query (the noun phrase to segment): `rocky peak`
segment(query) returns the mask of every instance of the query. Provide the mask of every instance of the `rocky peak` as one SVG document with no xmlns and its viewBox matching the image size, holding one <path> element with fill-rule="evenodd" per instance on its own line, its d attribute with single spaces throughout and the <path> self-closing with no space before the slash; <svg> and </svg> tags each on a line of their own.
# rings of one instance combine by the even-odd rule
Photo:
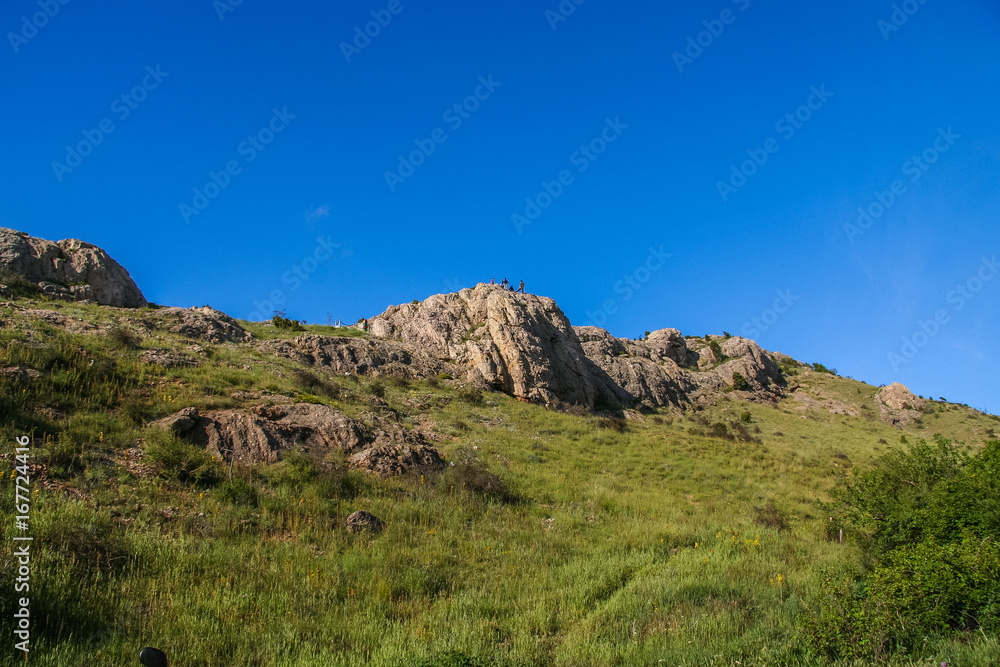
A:
<svg viewBox="0 0 1000 667">
<path fill-rule="evenodd" d="M 23 232 L 0 227 L 0 272 L 19 275 L 39 285 L 45 294 L 74 299 L 91 299 L 99 304 L 120 307 L 138 308 L 147 306 L 147 301 L 126 270 L 99 247 L 76 239 L 67 239 L 56 242 L 32 237 Z"/>
</svg>

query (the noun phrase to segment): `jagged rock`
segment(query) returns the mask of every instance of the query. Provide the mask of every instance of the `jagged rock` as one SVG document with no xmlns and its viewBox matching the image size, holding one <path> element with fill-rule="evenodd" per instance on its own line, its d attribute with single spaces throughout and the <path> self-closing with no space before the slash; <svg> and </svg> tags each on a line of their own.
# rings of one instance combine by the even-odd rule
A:
<svg viewBox="0 0 1000 667">
<path fill-rule="evenodd" d="M 354 467 L 365 470 L 384 478 L 396 476 L 413 469 L 421 469 L 436 470 L 442 468 L 446 465 L 435 448 L 429 446 L 417 445 L 386 444 L 367 449 L 352 455 L 349 459 L 349 464 Z"/>
<path fill-rule="evenodd" d="M 190 431 L 196 424 L 199 418 L 199 413 L 197 409 L 193 407 L 188 407 L 174 414 L 151 423 L 152 425 L 165 430 L 169 430 L 179 435 L 182 435 Z"/>
<path fill-rule="evenodd" d="M 307 365 L 319 366 L 336 372 L 412 379 L 435 376 L 446 369 L 446 365 L 440 360 L 402 344 L 392 341 L 373 340 L 366 338 L 336 337 L 306 334 L 292 339 L 266 341 L 259 344 L 263 351 Z"/>
<path fill-rule="evenodd" d="M 181 353 L 171 350 L 159 348 L 153 348 L 142 351 L 140 358 L 144 362 L 158 365 L 164 368 L 172 368 L 197 365 L 197 361 Z"/>
<path fill-rule="evenodd" d="M 39 378 L 42 374 L 35 369 L 18 366 L 11 366 L 0 369 L 0 376 L 6 380 L 19 380 L 23 382 Z"/>
<path fill-rule="evenodd" d="M 444 465 L 435 448 L 426 445 L 423 436 L 400 425 L 369 413 L 370 427 L 351 419 L 332 407 L 306 403 L 276 405 L 259 405 L 246 410 L 231 410 L 208 412 L 200 415 L 195 408 L 188 408 L 152 424 L 157 427 L 171 430 L 226 461 L 233 460 L 245 463 L 272 463 L 281 459 L 283 452 L 296 448 L 319 455 L 328 450 L 338 450 L 354 454 L 350 460 L 351 465 L 384 476 L 400 474 L 414 467 L 432 468 Z"/>
<path fill-rule="evenodd" d="M 370 532 L 376 534 L 382 533 L 384 526 L 384 522 L 374 515 L 366 511 L 356 511 L 347 517 L 345 524 L 345 530 L 350 533 Z"/>
<path fill-rule="evenodd" d="M 102 305 L 133 308 L 146 307 L 147 301 L 126 270 L 99 247 L 76 239 L 71 239 L 54 242 L 33 237 L 15 230 L 0 227 L 0 271 L 18 274 L 33 282 L 42 284 L 43 292 L 62 298 L 91 299 Z"/>
<path fill-rule="evenodd" d="M 919 410 L 924 404 L 924 400 L 917 397 L 905 386 L 899 383 L 894 383 L 880 389 L 875 396 L 875 403 L 879 407 L 881 419 L 891 426 L 903 427 L 920 418 L 921 414 Z"/>
<path fill-rule="evenodd" d="M 480 284 L 453 294 L 434 295 L 421 303 L 393 306 L 369 322 L 372 336 L 394 339 L 424 351 L 435 358 L 454 362 L 454 368 L 470 382 L 548 406 L 574 405 L 593 406 L 598 393 L 593 377 L 592 368 L 569 321 L 552 299 L 529 294 L 511 293 L 495 285 Z"/>
<path fill-rule="evenodd" d="M 212 343 L 233 342 L 249 342 L 254 340 L 252 334 L 245 330 L 232 318 L 220 311 L 206 307 L 183 308 L 175 307 L 158 309 L 147 316 L 150 321 L 166 328 L 170 332 L 190 338 Z"/>
<path fill-rule="evenodd" d="M 633 405 L 642 402 L 654 407 L 683 406 L 695 401 L 719 395 L 733 386 L 733 374 L 738 372 L 747 380 L 749 387 L 748 400 L 769 401 L 782 394 L 780 388 L 784 381 L 779 367 L 755 342 L 738 337 L 727 339 L 719 338 L 721 351 L 727 359 L 720 366 L 708 345 L 700 341 L 693 342 L 697 349 L 688 349 L 687 342 L 676 330 L 668 329 L 652 332 L 644 342 L 615 338 L 605 330 L 594 327 L 575 327 L 589 359 L 604 372 L 611 382 L 601 395 L 613 394 L 624 405 Z M 715 366 L 709 370 L 697 370 L 708 366 Z"/>
</svg>

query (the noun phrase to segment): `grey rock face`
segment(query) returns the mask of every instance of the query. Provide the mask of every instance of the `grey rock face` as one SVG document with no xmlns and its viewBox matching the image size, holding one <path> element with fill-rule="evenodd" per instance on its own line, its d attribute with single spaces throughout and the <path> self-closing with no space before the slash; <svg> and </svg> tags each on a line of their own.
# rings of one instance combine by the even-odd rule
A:
<svg viewBox="0 0 1000 667">
<path fill-rule="evenodd" d="M 36 238 L 15 230 L 0 227 L 0 272 L 19 274 L 33 282 L 42 283 L 43 292 L 52 296 L 81 300 L 89 299 L 103 305 L 132 308 L 146 307 L 147 301 L 126 270 L 99 247 L 76 239 L 69 239 L 56 242 Z"/>
</svg>

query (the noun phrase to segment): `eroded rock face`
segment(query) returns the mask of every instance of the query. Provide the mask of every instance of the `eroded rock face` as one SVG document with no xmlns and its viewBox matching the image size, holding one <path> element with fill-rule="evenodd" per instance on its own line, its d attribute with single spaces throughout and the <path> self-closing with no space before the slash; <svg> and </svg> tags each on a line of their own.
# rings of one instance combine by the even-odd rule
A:
<svg viewBox="0 0 1000 667">
<path fill-rule="evenodd" d="M 319 366 L 339 372 L 420 378 L 445 372 L 470 383 L 553 408 L 566 409 L 575 406 L 599 410 L 619 410 L 643 403 L 651 407 L 684 406 L 696 401 L 709 401 L 733 387 L 736 372 L 748 383 L 741 396 L 747 400 L 770 401 L 783 394 L 784 379 L 777 362 L 754 342 L 738 337 L 688 341 L 675 329 L 655 330 L 643 342 L 616 338 L 598 327 L 573 327 L 552 299 L 528 294 L 512 293 L 494 285 L 483 284 L 456 293 L 432 296 L 423 302 L 391 307 L 370 321 L 368 338 L 343 338 L 303 335 L 294 339 L 260 343 L 260 349 L 306 364 Z M 720 356 L 711 351 L 717 342 Z"/>
<path fill-rule="evenodd" d="M 207 307 L 184 308 L 172 307 L 155 310 L 147 316 L 149 321 L 167 328 L 170 332 L 190 338 L 212 343 L 235 342 L 249 342 L 254 340 L 253 336 L 239 325 L 233 318 L 222 312 L 206 306 Z"/>
<path fill-rule="evenodd" d="M 486 386 L 529 401 L 553 407 L 572 405 L 593 406 L 598 393 L 591 366 L 569 321 L 552 299 L 528 294 L 511 293 L 495 285 L 482 284 L 453 294 L 435 295 L 420 303 L 391 307 L 369 323 L 372 336 L 396 340 L 443 360 L 451 360 L 464 378 L 478 386 Z"/>
<path fill-rule="evenodd" d="M 63 298 L 88 299 L 103 305 L 132 308 L 141 308 L 149 304 L 126 270 L 99 247 L 76 239 L 69 239 L 56 242 L 36 238 L 15 230 L 0 227 L 0 271 L 19 274 L 33 282 L 39 283 L 45 293 Z"/>
<path fill-rule="evenodd" d="M 721 364 L 706 342 L 696 340 L 690 349 L 685 340 L 675 328 L 652 332 L 644 342 L 615 338 L 604 329 L 593 327 L 575 327 L 588 358 L 614 382 L 606 391 L 615 394 L 625 406 L 642 402 L 654 407 L 682 406 L 695 401 L 709 398 L 734 387 L 734 373 L 741 373 L 749 386 L 742 396 L 749 400 L 771 400 L 781 395 L 784 378 L 776 362 L 754 342 L 743 338 L 717 339 L 724 358 Z"/>
<path fill-rule="evenodd" d="M 446 363 L 417 349 L 396 342 L 357 338 L 336 337 L 307 334 L 292 339 L 265 341 L 260 344 L 260 349 L 305 365 L 319 366 L 339 373 L 346 373 L 414 379 L 433 376 L 446 371 Z"/>
<path fill-rule="evenodd" d="M 894 383 L 880 389 L 875 396 L 875 403 L 879 407 L 881 419 L 890 425 L 901 427 L 905 426 L 920 418 L 920 409 L 925 404 L 924 400 L 917 397 L 905 386 L 899 383 Z"/>
<path fill-rule="evenodd" d="M 401 474 L 413 468 L 441 468 L 444 464 L 438 452 L 424 441 L 423 436 L 396 423 L 372 415 L 370 426 L 351 419 L 332 407 L 306 403 L 276 405 L 261 405 L 245 410 L 229 410 L 200 413 L 194 408 L 186 408 L 166 418 L 153 422 L 153 426 L 171 431 L 226 461 L 232 460 L 243 463 L 273 463 L 281 460 L 284 452 L 294 449 L 319 455 L 332 450 L 342 451 L 350 455 L 349 464 L 384 477 Z"/>
</svg>

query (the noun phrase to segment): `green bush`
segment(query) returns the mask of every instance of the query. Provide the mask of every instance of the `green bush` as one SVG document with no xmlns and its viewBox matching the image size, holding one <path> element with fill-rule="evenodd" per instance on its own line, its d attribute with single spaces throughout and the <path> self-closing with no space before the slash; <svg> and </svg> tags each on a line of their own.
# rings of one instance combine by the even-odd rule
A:
<svg viewBox="0 0 1000 667">
<path fill-rule="evenodd" d="M 733 389 L 739 391 L 749 391 L 752 387 L 742 374 L 738 372 L 734 372 L 732 376 Z"/>
<path fill-rule="evenodd" d="M 152 429 L 147 433 L 145 451 L 150 460 L 160 463 L 162 477 L 175 478 L 183 482 L 192 482 L 204 485 L 210 485 L 219 481 L 221 474 L 218 462 L 213 462 L 212 457 L 206 450 L 184 441 L 169 432 Z"/>
<path fill-rule="evenodd" d="M 710 349 L 715 357 L 717 363 L 721 363 L 725 361 L 726 357 L 724 354 L 718 341 L 713 339 L 709 341 L 708 345 Z"/>
<path fill-rule="evenodd" d="M 275 314 L 272 319 L 272 323 L 276 328 L 285 330 L 296 331 L 305 331 L 305 329 L 299 322 L 285 317 L 280 314 Z"/>
<path fill-rule="evenodd" d="M 907 451 L 893 451 L 876 461 L 874 467 L 835 495 L 837 500 L 824 508 L 850 536 L 861 544 L 866 558 L 862 572 L 833 584 L 827 578 L 825 607 L 805 622 L 806 635 L 815 649 L 835 658 L 881 659 L 889 654 L 910 652 L 929 636 L 948 636 L 1000 628 L 1000 484 L 1000 442 L 992 441 L 973 457 L 938 434 L 931 445 L 922 440 Z"/>
</svg>

